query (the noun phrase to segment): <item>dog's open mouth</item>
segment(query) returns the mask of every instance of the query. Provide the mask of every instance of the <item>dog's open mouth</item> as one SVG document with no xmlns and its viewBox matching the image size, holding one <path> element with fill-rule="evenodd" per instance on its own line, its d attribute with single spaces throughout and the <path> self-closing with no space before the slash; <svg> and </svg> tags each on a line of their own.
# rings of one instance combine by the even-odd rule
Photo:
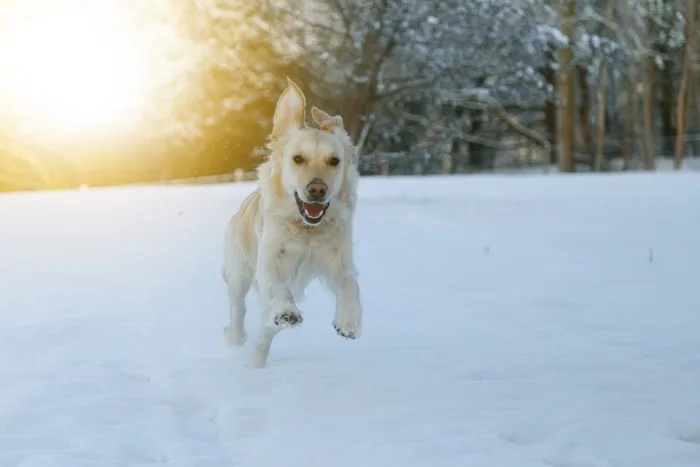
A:
<svg viewBox="0 0 700 467">
<path fill-rule="evenodd" d="M 320 223 L 324 216 L 330 203 L 309 203 L 302 201 L 295 191 L 295 199 L 301 216 L 306 223 L 313 225 Z"/>
</svg>

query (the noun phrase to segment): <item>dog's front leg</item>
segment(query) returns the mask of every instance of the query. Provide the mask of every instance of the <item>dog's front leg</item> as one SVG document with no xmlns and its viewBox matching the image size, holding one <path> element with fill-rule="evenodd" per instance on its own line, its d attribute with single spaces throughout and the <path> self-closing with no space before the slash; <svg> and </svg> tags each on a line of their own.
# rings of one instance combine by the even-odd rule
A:
<svg viewBox="0 0 700 467">
<path fill-rule="evenodd" d="M 283 246 L 271 242 L 261 241 L 258 256 L 256 275 L 260 296 L 260 303 L 262 315 L 260 332 L 253 356 L 253 363 L 255 367 L 264 367 L 267 361 L 274 336 L 284 327 L 300 325 L 303 319 L 301 312 L 297 307 L 287 284 L 287 280 L 284 262 L 279 254 L 283 250 Z"/>
<path fill-rule="evenodd" d="M 326 278 L 336 296 L 336 310 L 333 325 L 337 333 L 345 338 L 354 339 L 360 336 L 362 323 L 362 309 L 359 285 L 357 278 L 357 274 L 352 257 L 352 250 L 350 245 L 345 245 L 339 249 L 338 254 L 330 257 L 326 269 Z"/>
</svg>

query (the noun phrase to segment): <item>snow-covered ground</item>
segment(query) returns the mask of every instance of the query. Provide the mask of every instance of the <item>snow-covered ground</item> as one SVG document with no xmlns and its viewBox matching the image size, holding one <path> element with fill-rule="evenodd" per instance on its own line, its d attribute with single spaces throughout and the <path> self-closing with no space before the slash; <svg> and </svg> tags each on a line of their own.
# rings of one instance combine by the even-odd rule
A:
<svg viewBox="0 0 700 467">
<path fill-rule="evenodd" d="M 252 184 L 129 188 L 0 196 L 0 467 L 132 467 L 156 464 L 199 467 L 241 466 L 340 467 L 434 466 L 439 467 L 698 467 L 700 457 L 700 174 L 658 174 L 362 179 L 356 243 L 365 314 L 363 339 L 353 342 L 337 337 L 331 325 L 333 301 L 316 283 L 302 306 L 307 318 L 300 329 L 281 333 L 275 340 L 266 370 L 248 369 L 244 353 L 226 347 L 222 329 L 227 319 L 226 293 L 219 275 L 223 227 Z M 257 322 L 257 296 L 249 297 L 249 328 Z"/>
</svg>

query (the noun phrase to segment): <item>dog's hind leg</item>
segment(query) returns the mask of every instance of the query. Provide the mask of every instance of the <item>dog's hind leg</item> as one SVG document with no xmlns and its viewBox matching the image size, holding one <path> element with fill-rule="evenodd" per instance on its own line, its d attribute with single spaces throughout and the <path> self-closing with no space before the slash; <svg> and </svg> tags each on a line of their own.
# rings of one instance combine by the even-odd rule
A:
<svg viewBox="0 0 700 467">
<path fill-rule="evenodd" d="M 239 346 L 244 344 L 246 337 L 245 328 L 244 324 L 246 311 L 245 298 L 250 288 L 252 282 L 253 274 L 250 267 L 241 263 L 234 271 L 228 274 L 227 282 L 229 302 L 229 314 L 230 321 L 228 326 L 224 329 L 228 343 L 235 346 Z"/>
<path fill-rule="evenodd" d="M 227 230 L 224 243 L 222 275 L 227 285 L 230 321 L 228 326 L 224 330 L 228 344 L 236 346 L 244 345 L 245 340 L 245 333 L 244 324 L 246 311 L 245 298 L 249 291 L 255 273 L 245 257 L 240 244 L 232 230 L 235 225 L 231 224 Z"/>
</svg>

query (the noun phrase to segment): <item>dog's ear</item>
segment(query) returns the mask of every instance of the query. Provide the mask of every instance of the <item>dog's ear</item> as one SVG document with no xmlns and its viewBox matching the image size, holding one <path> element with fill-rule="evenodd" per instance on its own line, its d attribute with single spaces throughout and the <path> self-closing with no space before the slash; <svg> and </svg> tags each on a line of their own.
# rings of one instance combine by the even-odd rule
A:
<svg viewBox="0 0 700 467">
<path fill-rule="evenodd" d="M 273 119 L 273 127 L 272 134 L 273 138 L 279 137 L 290 129 L 297 129 L 304 126 L 306 101 L 303 93 L 299 87 L 289 78 L 287 78 L 288 86 L 283 92 L 278 100 Z"/>
<path fill-rule="evenodd" d="M 343 121 L 341 115 L 331 116 L 323 111 L 316 107 L 311 108 L 311 113 L 314 120 L 319 126 L 323 131 L 331 132 L 335 129 L 343 129 Z"/>
</svg>

